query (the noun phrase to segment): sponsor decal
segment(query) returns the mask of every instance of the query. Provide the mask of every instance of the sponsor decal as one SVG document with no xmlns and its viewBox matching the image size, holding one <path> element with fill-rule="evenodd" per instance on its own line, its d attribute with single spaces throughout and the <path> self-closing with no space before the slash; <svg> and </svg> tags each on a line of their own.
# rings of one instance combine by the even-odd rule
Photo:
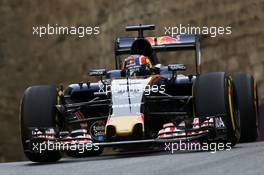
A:
<svg viewBox="0 0 264 175">
<path fill-rule="evenodd" d="M 100 121 L 96 121 L 91 125 L 90 129 L 90 133 L 93 139 L 99 141 L 104 141 L 105 139 L 105 126 L 106 124 L 104 120 L 98 120 Z"/>
</svg>

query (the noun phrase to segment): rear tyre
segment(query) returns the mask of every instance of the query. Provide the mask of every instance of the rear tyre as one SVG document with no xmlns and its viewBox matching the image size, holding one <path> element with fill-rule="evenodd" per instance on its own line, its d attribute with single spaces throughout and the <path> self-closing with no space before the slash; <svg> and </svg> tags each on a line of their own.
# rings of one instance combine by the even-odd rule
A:
<svg viewBox="0 0 264 175">
<path fill-rule="evenodd" d="M 244 73 L 235 73 L 233 77 L 234 82 L 238 97 L 238 107 L 240 112 L 241 124 L 241 136 L 240 141 L 243 142 L 251 142 L 256 141 L 259 133 L 259 120 L 258 105 L 258 101 L 257 86 L 256 82 L 252 76 L 248 74 Z"/>
<path fill-rule="evenodd" d="M 230 76 L 223 72 L 218 72 L 212 73 L 205 74 L 198 76 L 195 82 L 193 87 L 194 103 L 194 109 L 195 115 L 201 118 L 220 115 L 224 115 L 223 120 L 226 127 L 227 134 L 225 142 L 230 143 L 232 147 L 239 141 L 240 135 L 240 119 L 239 112 L 237 107 L 237 103 L 236 92 L 232 80 Z"/>
<path fill-rule="evenodd" d="M 34 86 L 27 88 L 21 101 L 20 120 L 21 136 L 23 148 L 25 154 L 28 159 L 34 162 L 53 162 L 58 161 L 61 157 L 60 151 L 45 151 L 41 153 L 34 152 L 30 151 L 30 145 L 25 141 L 30 139 L 29 128 L 56 128 L 55 118 L 56 114 L 54 106 L 56 105 L 57 100 L 57 91 L 55 86 Z"/>
</svg>

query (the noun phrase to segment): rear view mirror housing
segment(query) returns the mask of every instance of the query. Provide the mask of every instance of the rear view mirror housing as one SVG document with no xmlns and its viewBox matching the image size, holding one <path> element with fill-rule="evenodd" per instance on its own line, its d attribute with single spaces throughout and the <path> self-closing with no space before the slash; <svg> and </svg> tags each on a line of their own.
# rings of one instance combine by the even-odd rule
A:
<svg viewBox="0 0 264 175">
<path fill-rule="evenodd" d="M 169 64 L 168 67 L 168 71 L 172 71 L 172 77 L 170 78 L 175 79 L 173 78 L 177 77 L 177 71 L 185 71 L 186 70 L 186 66 L 183 64 Z"/>
<path fill-rule="evenodd" d="M 89 76 L 101 76 L 101 77 L 106 75 L 106 69 L 93 69 L 89 71 Z"/>
<path fill-rule="evenodd" d="M 175 71 L 173 72 L 178 71 L 185 71 L 186 70 L 186 66 L 183 64 L 169 64 L 168 67 L 169 72 L 170 71 Z"/>
</svg>

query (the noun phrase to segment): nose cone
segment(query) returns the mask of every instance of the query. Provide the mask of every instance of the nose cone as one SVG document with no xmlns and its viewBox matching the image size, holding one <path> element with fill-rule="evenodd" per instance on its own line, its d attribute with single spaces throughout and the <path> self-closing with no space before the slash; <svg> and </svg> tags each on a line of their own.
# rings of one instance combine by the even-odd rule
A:
<svg viewBox="0 0 264 175">
<path fill-rule="evenodd" d="M 143 133 L 144 131 L 144 121 L 143 116 L 122 116 L 118 117 L 110 117 L 106 125 L 106 132 L 110 132 L 105 134 L 108 135 L 110 135 L 116 137 L 120 137 L 131 136 L 134 134 L 138 134 L 134 132 L 139 132 Z M 114 129 L 115 131 L 112 130 Z"/>
</svg>

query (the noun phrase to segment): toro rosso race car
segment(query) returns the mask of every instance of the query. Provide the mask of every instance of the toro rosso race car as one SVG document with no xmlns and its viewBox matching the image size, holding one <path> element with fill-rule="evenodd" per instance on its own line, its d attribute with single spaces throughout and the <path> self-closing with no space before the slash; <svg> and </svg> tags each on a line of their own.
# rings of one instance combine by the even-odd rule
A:
<svg viewBox="0 0 264 175">
<path fill-rule="evenodd" d="M 47 85 L 34 86 L 27 88 L 21 101 L 20 117 L 21 121 L 21 136 L 25 155 L 29 160 L 37 162 L 51 162 L 59 160 L 63 153 L 75 157 L 95 155 L 100 155 L 105 147 L 119 148 L 134 147 L 141 144 L 147 145 L 164 144 L 164 142 L 188 142 L 192 141 L 205 142 L 216 142 L 229 143 L 233 147 L 239 140 L 244 142 L 255 141 L 258 135 L 258 101 L 256 80 L 250 75 L 245 73 L 238 73 L 231 75 L 224 72 L 202 73 L 201 68 L 201 61 L 200 46 L 197 35 L 178 35 L 155 37 L 147 37 L 143 35 L 145 30 L 154 30 L 154 25 L 127 26 L 126 31 L 138 31 L 138 37 L 118 38 L 115 42 L 115 70 L 94 69 L 89 72 L 90 76 L 97 76 L 101 79 L 97 82 L 92 82 L 71 84 L 65 88 Z M 162 65 L 157 58 L 157 52 L 173 52 L 185 50 L 193 50 L 195 57 L 196 72 L 188 75 L 179 74 L 188 68 L 183 64 L 176 64 Z"/>
</svg>

